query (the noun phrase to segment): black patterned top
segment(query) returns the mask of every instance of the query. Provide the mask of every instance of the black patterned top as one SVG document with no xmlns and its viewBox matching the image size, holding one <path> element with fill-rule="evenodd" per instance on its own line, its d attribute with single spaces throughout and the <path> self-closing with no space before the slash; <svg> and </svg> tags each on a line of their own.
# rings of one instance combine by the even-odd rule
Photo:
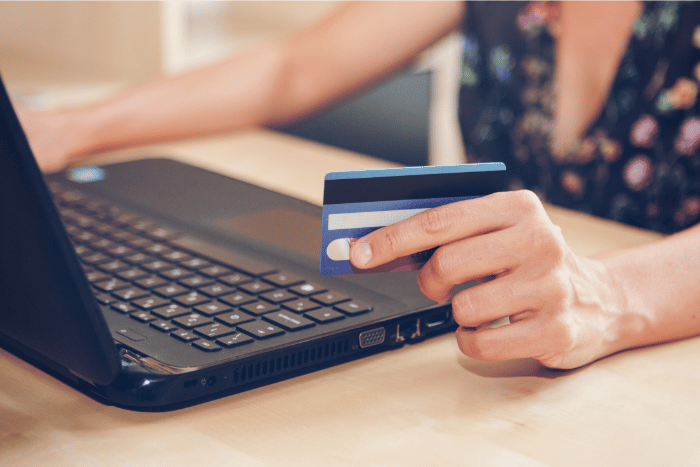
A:
<svg viewBox="0 0 700 467">
<path fill-rule="evenodd" d="M 648 2 L 637 22 L 608 97 L 598 118 L 565 156 L 555 157 L 550 150 L 550 136 L 553 124 L 553 104 L 554 38 L 557 34 L 559 9 L 557 3 L 535 2 L 488 2 L 470 2 L 464 28 L 465 36 L 459 114 L 469 161 L 502 161 L 506 163 L 510 189 L 529 188 L 551 203 L 665 233 L 677 231 L 700 221 L 700 108 L 697 97 L 700 78 L 700 3 Z"/>
</svg>

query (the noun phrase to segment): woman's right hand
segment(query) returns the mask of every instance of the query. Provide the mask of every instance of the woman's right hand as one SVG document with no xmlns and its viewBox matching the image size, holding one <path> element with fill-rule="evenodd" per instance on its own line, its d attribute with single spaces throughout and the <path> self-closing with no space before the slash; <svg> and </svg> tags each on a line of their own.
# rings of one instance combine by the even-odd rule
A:
<svg viewBox="0 0 700 467">
<path fill-rule="evenodd" d="M 71 141 L 75 140 L 75 135 L 70 128 L 69 120 L 64 114 L 48 111 L 36 111 L 21 107 L 16 107 L 16 112 L 21 123 L 37 162 L 43 172 L 55 172 L 64 168 L 79 155 L 71 149 Z"/>
</svg>

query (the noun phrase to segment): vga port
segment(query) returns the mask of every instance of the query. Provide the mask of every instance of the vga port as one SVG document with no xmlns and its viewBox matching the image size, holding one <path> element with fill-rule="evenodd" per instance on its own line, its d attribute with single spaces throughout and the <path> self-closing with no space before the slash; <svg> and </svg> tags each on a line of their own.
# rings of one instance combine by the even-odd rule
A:
<svg viewBox="0 0 700 467">
<path fill-rule="evenodd" d="M 363 332 L 359 334 L 359 344 L 361 348 L 364 348 L 380 344 L 384 342 L 386 334 L 386 331 L 384 327 L 380 327 L 375 329 Z"/>
</svg>

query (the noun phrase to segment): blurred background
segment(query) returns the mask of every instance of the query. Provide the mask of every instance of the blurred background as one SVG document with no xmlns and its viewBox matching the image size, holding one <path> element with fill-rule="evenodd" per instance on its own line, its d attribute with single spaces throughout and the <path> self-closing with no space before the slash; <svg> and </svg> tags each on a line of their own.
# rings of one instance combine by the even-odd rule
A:
<svg viewBox="0 0 700 467">
<path fill-rule="evenodd" d="M 218 1 L 214 2 L 68 1 L 2 1 L 0 5 L 0 71 L 11 93 L 24 99 L 27 104 L 37 107 L 51 107 L 98 99 L 122 87 L 165 74 L 177 73 L 267 41 L 271 41 L 317 20 L 339 5 L 338 1 Z M 455 35 L 443 41 L 421 57 L 407 73 L 429 75 L 429 91 L 426 95 L 427 143 L 426 161 L 433 164 L 458 163 L 464 161 L 456 115 L 455 97 L 460 70 L 461 37 Z M 393 99 L 416 99 L 406 92 L 406 86 L 417 86 L 413 83 L 394 86 Z M 386 93 L 369 94 L 369 100 L 383 99 Z"/>
</svg>

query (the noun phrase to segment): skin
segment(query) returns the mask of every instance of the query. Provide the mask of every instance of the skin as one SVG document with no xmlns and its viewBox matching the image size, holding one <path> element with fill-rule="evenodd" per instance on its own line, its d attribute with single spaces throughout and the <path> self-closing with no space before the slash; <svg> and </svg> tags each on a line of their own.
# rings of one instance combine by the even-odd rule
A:
<svg viewBox="0 0 700 467">
<path fill-rule="evenodd" d="M 467 356 L 486 361 L 531 357 L 548 367 L 568 369 L 577 367 L 624 349 L 683 338 L 700 333 L 700 321 L 697 316 L 700 299 L 695 273 L 700 272 L 698 237 L 700 228 L 696 227 L 649 245 L 593 258 L 575 255 L 563 240 L 560 229 L 549 220 L 539 200 L 531 191 L 500 193 L 435 208 L 367 235 L 353 245 L 349 257 L 357 268 L 373 267 L 403 256 L 440 246 L 419 273 L 418 284 L 422 293 L 436 302 L 447 302 L 455 285 L 478 279 L 480 284 L 452 296 L 453 314 L 461 327 L 457 332 L 459 347 Z M 503 317 L 510 317 L 510 324 L 499 328 L 478 327 Z"/>
<path fill-rule="evenodd" d="M 669 341 L 700 334 L 700 287 L 696 284 L 700 269 L 700 227 L 694 227 L 649 245 L 590 258 L 575 255 L 564 241 L 560 231 L 547 216 L 539 199 L 530 191 L 494 194 L 433 209 L 365 236 L 351 247 L 351 260 L 356 267 L 373 267 L 414 252 L 440 247 L 419 273 L 418 287 L 429 298 L 441 303 L 450 299 L 454 286 L 475 279 L 478 285 L 452 296 L 459 348 L 468 356 L 487 361 L 532 357 L 551 368 L 575 368 L 624 349 Z M 267 45 L 195 71 L 141 85 L 110 100 L 89 107 L 49 112 L 18 111 L 40 166 L 46 171 L 57 170 L 87 154 L 114 148 L 205 135 L 292 121 L 390 75 L 461 24 L 467 9 L 464 2 L 349 2 L 325 19 L 277 43 Z M 552 151 L 561 153 L 582 133 L 599 112 L 640 9 L 639 2 L 565 2 L 561 3 L 561 33 L 556 42 L 556 100 Z M 481 327 L 488 322 L 508 316 L 510 324 L 496 328 Z"/>
<path fill-rule="evenodd" d="M 45 172 L 56 171 L 88 154 L 135 145 L 202 136 L 266 125 L 272 126 L 297 119 L 364 87 L 369 86 L 408 65 L 417 55 L 458 27 L 465 12 L 465 3 L 459 2 L 363 2 L 345 3 L 325 19 L 284 39 L 184 74 L 156 80 L 134 88 L 107 101 L 88 107 L 50 112 L 31 112 L 22 108 L 19 115 L 39 163 Z"/>
</svg>

